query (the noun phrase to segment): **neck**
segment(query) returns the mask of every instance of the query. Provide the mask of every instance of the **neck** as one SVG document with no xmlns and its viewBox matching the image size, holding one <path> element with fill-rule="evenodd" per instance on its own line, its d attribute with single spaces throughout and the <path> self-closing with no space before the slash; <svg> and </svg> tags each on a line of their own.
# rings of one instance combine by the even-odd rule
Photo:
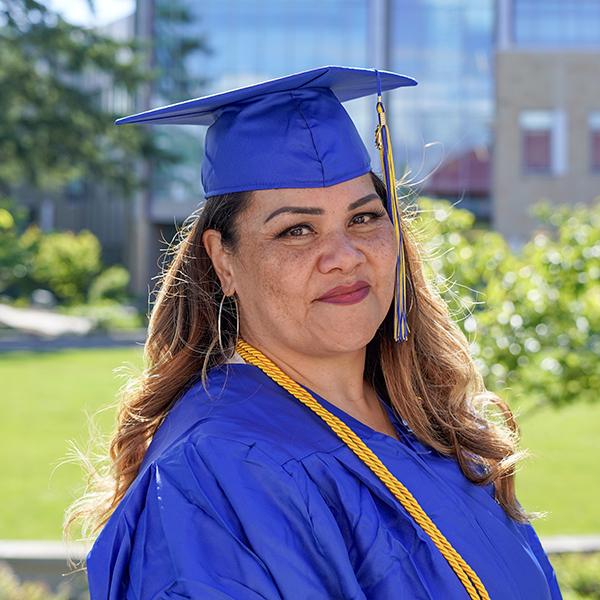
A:
<svg viewBox="0 0 600 600">
<path fill-rule="evenodd" d="M 333 404 L 359 401 L 363 397 L 365 392 L 364 371 L 366 348 L 340 353 L 332 353 L 331 355 L 315 356 L 274 343 L 264 344 L 249 335 L 245 335 L 244 339 L 271 360 L 287 375 L 293 380 L 326 399 Z"/>
<path fill-rule="evenodd" d="M 366 348 L 332 355 L 316 357 L 275 345 L 265 346 L 248 336 L 246 341 L 260 351 L 290 378 L 364 424 L 379 432 L 396 437 L 398 437 L 374 389 L 364 378 Z"/>
</svg>

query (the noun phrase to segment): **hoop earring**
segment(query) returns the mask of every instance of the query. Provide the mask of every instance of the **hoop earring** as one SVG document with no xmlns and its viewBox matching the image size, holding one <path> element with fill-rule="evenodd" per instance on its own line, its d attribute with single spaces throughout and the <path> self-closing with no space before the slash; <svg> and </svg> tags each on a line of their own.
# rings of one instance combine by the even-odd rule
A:
<svg viewBox="0 0 600 600">
<path fill-rule="evenodd" d="M 408 275 L 406 275 L 406 280 L 408 284 L 411 289 L 412 293 L 411 292 L 410 304 L 406 312 L 408 316 L 411 311 L 415 302 L 415 300 L 416 296 L 414 287 L 412 281 Z"/>
<path fill-rule="evenodd" d="M 218 317 L 218 338 L 219 346 L 221 353 L 223 357 L 227 362 L 231 360 L 235 354 L 237 345 L 239 338 L 239 328 L 240 324 L 239 319 L 239 312 L 237 302 L 235 295 L 228 297 L 223 295 L 219 306 Z M 236 310 L 236 337 L 233 352 L 230 357 L 226 357 L 225 351 L 222 340 L 222 324 L 221 326 L 223 309 L 225 298 L 233 298 Z"/>
</svg>

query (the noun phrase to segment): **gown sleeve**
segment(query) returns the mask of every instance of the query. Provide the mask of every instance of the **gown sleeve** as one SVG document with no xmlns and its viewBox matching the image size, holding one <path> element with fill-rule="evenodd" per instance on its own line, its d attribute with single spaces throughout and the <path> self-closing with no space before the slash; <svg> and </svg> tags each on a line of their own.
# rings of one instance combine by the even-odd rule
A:
<svg viewBox="0 0 600 600">
<path fill-rule="evenodd" d="M 530 547 L 543 571 L 548 582 L 552 600 L 562 600 L 562 595 L 560 591 L 554 570 L 548 558 L 534 529 L 531 525 L 527 525 L 527 535 Z"/>
<path fill-rule="evenodd" d="M 348 551 L 331 512 L 309 478 L 297 469 L 287 469 L 256 446 L 229 440 L 206 438 L 199 442 L 182 445 L 152 465 L 145 504 L 137 523 L 129 561 L 126 597 L 132 600 L 147 600 L 157 598 L 187 598 L 211 600 L 304 599 L 308 598 L 365 599 L 348 559 Z"/>
</svg>

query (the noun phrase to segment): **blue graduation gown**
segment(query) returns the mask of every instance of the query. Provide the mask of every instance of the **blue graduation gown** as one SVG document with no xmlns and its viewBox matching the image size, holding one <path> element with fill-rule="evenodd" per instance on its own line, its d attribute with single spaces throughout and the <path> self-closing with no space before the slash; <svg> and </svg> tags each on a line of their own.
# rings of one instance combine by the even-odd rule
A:
<svg viewBox="0 0 600 600">
<path fill-rule="evenodd" d="M 149 447 L 138 476 L 101 533 L 89 555 L 87 565 L 92 600 L 204 599 L 209 600 L 407 599 L 467 600 L 467 592 L 429 537 L 414 522 L 378 478 L 341 441 L 324 422 L 254 366 L 237 364 L 210 372 L 206 391 L 200 383 L 192 387 L 169 414 Z M 490 488 L 477 487 L 464 478 L 456 462 L 422 445 L 398 419 L 392 418 L 401 441 L 375 432 L 317 396 L 318 401 L 351 427 L 410 491 L 453 546 L 481 578 L 492 600 L 558 600 L 561 596 L 550 565 L 532 528 L 512 521 L 495 501 Z"/>
</svg>

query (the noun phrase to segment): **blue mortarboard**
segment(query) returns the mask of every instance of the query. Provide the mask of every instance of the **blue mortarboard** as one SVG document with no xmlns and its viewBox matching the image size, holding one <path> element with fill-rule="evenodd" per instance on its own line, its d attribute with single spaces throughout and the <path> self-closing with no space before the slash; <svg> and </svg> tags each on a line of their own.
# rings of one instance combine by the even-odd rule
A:
<svg viewBox="0 0 600 600">
<path fill-rule="evenodd" d="M 341 102 L 377 93 L 376 70 L 340 67 L 323 67 L 230 91 L 192 100 L 119 119 L 116 123 L 193 124 L 210 126 L 207 132 L 202 170 L 202 182 L 207 197 L 230 192 L 280 188 L 325 187 L 363 175 L 371 169 L 369 155 L 352 121 Z M 417 84 L 413 79 L 388 72 L 379 72 L 383 91 Z"/>
<path fill-rule="evenodd" d="M 205 142 L 205 154 L 202 165 L 202 180 L 206 197 L 232 192 L 268 189 L 328 187 L 368 173 L 371 169 L 369 154 L 351 118 L 343 107 L 342 102 L 378 93 L 377 109 L 380 120 L 377 135 L 388 192 L 388 210 L 396 228 L 399 253 L 396 339 L 405 339 L 407 332 L 404 295 L 404 264 L 390 142 L 380 92 L 417 84 L 412 78 L 390 72 L 356 68 L 330 66 L 311 70 L 253 85 L 148 111 L 117 120 L 117 124 L 134 123 L 169 124 L 192 124 L 209 126 Z"/>
</svg>

